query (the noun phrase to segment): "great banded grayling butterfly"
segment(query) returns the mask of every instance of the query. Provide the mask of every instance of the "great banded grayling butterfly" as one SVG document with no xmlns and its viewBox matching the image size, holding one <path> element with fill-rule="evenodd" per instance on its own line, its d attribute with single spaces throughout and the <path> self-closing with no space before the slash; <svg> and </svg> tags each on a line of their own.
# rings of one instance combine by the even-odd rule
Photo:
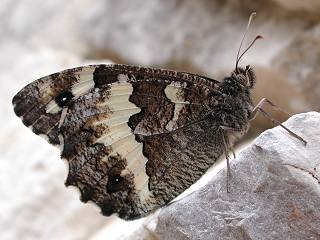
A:
<svg viewBox="0 0 320 240">
<path fill-rule="evenodd" d="M 195 74 L 175 71 L 117 64 L 105 65 L 92 65 L 65 70 L 39 79 L 24 87 L 13 99 L 14 111 L 35 134 L 42 136 L 50 143 L 61 148 L 61 157 L 67 161 L 69 166 L 68 174 L 65 184 L 75 186 L 81 191 L 81 200 L 85 202 L 92 201 L 100 207 L 103 214 L 108 216 L 114 213 L 127 220 L 144 216 L 169 202 L 195 182 L 214 164 L 221 155 L 230 151 L 235 140 L 245 134 L 249 127 L 249 122 L 260 109 L 263 113 L 262 103 L 268 103 L 267 99 L 254 108 L 249 94 L 255 84 L 255 75 L 251 67 L 238 67 L 239 61 L 243 55 L 259 37 L 239 56 L 240 46 L 235 69 L 230 76 L 220 81 Z M 304 140 L 287 129 L 295 137 Z"/>
</svg>

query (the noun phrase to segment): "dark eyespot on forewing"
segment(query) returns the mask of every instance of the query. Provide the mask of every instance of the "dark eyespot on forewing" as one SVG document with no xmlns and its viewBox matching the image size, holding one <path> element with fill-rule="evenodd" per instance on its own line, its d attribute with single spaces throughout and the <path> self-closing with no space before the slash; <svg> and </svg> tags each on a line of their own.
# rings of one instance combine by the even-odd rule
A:
<svg viewBox="0 0 320 240">
<path fill-rule="evenodd" d="M 70 100 L 74 97 L 73 94 L 69 91 L 63 91 L 60 93 L 55 97 L 55 101 L 60 108 L 61 106 L 61 108 L 67 105 Z"/>
<path fill-rule="evenodd" d="M 70 100 L 71 95 L 60 94 L 67 91 L 71 92 L 72 87 L 77 81 L 77 77 L 68 70 L 63 72 L 51 74 L 51 75 L 41 78 L 31 83 L 17 93 L 14 97 L 12 101 L 16 115 L 20 117 L 25 125 L 31 128 L 35 134 L 45 136 L 49 143 L 55 145 L 59 145 L 60 142 L 58 138 L 58 125 L 60 118 L 60 112 L 58 111 L 53 114 L 47 113 L 47 107 L 50 102 L 54 102 L 57 96 L 57 106 L 63 106 L 66 100 Z M 63 95 L 66 95 L 60 98 L 58 98 Z"/>
</svg>

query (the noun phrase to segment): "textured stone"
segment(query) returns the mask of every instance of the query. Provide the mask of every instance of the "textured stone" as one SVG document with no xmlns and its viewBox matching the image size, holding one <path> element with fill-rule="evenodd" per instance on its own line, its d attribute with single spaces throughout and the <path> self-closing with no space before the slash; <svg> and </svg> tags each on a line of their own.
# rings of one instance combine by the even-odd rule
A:
<svg viewBox="0 0 320 240">
<path fill-rule="evenodd" d="M 320 83 L 319 79 L 320 73 L 320 24 L 319 24 L 296 38 L 273 59 L 274 64 L 276 69 L 284 75 L 292 85 L 296 86 L 304 95 L 308 102 L 314 109 L 319 110 L 320 108 Z"/>
<path fill-rule="evenodd" d="M 273 0 L 276 2 L 287 10 L 294 11 L 304 11 L 316 14 L 319 13 L 320 9 L 320 2 L 316 0 L 306 0 L 302 1 L 298 0 Z"/>
<path fill-rule="evenodd" d="M 259 239 L 320 239 L 320 233 L 320 160 L 319 156 L 320 132 L 319 126 L 320 122 L 320 114 L 316 112 L 297 114 L 283 124 L 308 141 L 307 147 L 279 127 L 266 131 L 244 150 L 240 154 L 231 164 L 232 170 L 231 193 L 226 193 L 225 182 L 226 178 L 225 171 L 219 172 L 207 185 L 184 198 L 164 208 L 145 222 L 144 226 L 126 239 L 142 239 L 138 237 L 143 235 L 145 239 L 228 239 L 232 240 Z"/>
<path fill-rule="evenodd" d="M 259 43 L 249 52 L 243 60 L 243 64 L 250 63 L 265 66 L 269 64 L 273 57 L 295 37 L 304 31 L 305 21 L 280 15 L 274 15 L 275 6 L 271 4 L 266 10 L 266 4 L 258 4 L 251 0 L 242 5 L 237 1 L 197 1 L 189 0 L 181 1 L 177 0 L 167 1 L 156 0 L 151 2 L 140 0 L 135 1 L 123 0 L 116 1 L 108 0 L 80 1 L 72 0 L 67 2 L 60 0 L 50 2 L 21 0 L 15 4 L 8 1 L 1 2 L 2 12 L 4 16 L 4 21 L 0 23 L 3 39 L 13 39 L 24 45 L 34 46 L 43 45 L 70 51 L 74 53 L 92 57 L 109 58 L 123 62 L 148 65 L 167 66 L 175 65 L 185 70 L 189 65 L 211 75 L 221 71 L 228 72 L 234 68 L 235 62 L 235 56 L 251 10 L 247 10 L 247 6 L 253 5 L 259 10 L 256 19 L 253 23 L 248 37 L 247 44 L 257 33 L 265 36 L 266 40 Z M 29 11 L 38 7 L 39 11 Z M 289 28 L 291 34 L 287 34 Z"/>
</svg>

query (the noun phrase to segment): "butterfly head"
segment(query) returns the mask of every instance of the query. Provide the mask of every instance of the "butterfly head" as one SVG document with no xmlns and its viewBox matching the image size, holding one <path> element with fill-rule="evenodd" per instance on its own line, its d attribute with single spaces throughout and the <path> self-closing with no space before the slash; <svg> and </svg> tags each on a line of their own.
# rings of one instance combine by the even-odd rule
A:
<svg viewBox="0 0 320 240">
<path fill-rule="evenodd" d="M 233 83 L 239 84 L 244 87 L 251 88 L 254 86 L 256 77 L 254 72 L 250 65 L 248 65 L 244 68 L 238 67 L 232 72 L 231 79 L 235 82 Z"/>
<path fill-rule="evenodd" d="M 220 86 L 222 91 L 223 92 L 234 96 L 239 94 L 250 89 L 254 87 L 256 76 L 255 78 L 255 74 L 253 70 L 250 66 L 245 66 L 247 67 L 243 68 L 240 67 L 234 70 L 231 74 L 232 75 L 223 79 Z"/>
</svg>

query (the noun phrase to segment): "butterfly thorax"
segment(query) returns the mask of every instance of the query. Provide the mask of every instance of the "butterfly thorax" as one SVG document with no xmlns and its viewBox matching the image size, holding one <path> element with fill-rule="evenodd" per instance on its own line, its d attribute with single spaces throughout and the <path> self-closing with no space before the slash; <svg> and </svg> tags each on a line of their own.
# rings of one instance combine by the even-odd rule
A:
<svg viewBox="0 0 320 240">
<path fill-rule="evenodd" d="M 240 68 L 232 72 L 230 76 L 225 78 L 220 82 L 219 87 L 221 94 L 222 101 L 220 101 L 219 112 L 221 113 L 220 122 L 221 126 L 237 130 L 232 132 L 238 134 L 242 135 L 247 132 L 249 126 L 249 122 L 251 114 L 253 108 L 253 104 L 251 99 L 250 92 L 253 87 L 255 80 L 255 76 L 253 70 L 248 67 L 245 69 Z"/>
</svg>

